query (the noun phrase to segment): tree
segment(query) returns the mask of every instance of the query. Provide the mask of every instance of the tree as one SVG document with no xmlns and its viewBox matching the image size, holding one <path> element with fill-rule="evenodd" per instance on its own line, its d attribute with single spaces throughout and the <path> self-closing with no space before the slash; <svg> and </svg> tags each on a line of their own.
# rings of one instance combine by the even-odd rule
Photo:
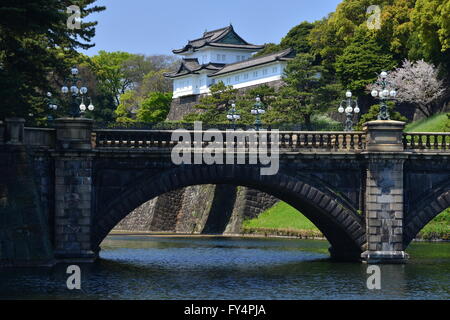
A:
<svg viewBox="0 0 450 320">
<path fill-rule="evenodd" d="M 144 76 L 139 86 L 138 91 L 144 94 L 147 92 L 166 92 L 164 93 L 172 92 L 173 87 L 172 86 L 172 81 L 163 75 L 171 70 L 166 69 L 162 69 L 158 70 L 151 71 Z"/>
<path fill-rule="evenodd" d="M 416 46 L 414 48 L 415 57 L 421 57 L 438 65 L 443 64 L 448 77 L 450 73 L 450 0 L 417 0 L 414 10 L 411 13 L 411 20 L 417 36 Z"/>
<path fill-rule="evenodd" d="M 117 122 L 131 122 L 136 121 L 136 116 L 142 99 L 138 95 L 135 90 L 130 90 L 120 95 L 120 103 L 117 107 L 115 111 L 116 119 Z"/>
<path fill-rule="evenodd" d="M 280 45 L 281 49 L 292 48 L 297 54 L 302 53 L 309 53 L 311 49 L 311 46 L 309 41 L 309 37 L 310 33 L 314 26 L 314 23 L 309 23 L 311 22 L 304 21 L 290 30 L 286 36 L 281 40 Z"/>
<path fill-rule="evenodd" d="M 282 50 L 280 46 L 280 45 L 273 43 L 266 43 L 264 46 L 264 48 L 253 56 L 253 57 L 257 57 L 267 55 L 269 54 L 278 52 Z"/>
<path fill-rule="evenodd" d="M 362 94 L 367 85 L 374 82 L 381 71 L 392 69 L 396 64 L 390 53 L 386 53 L 386 50 L 380 45 L 376 41 L 371 35 L 369 30 L 362 27 L 358 31 L 352 41 L 343 51 L 342 55 L 338 56 L 335 65 L 337 75 L 343 86 L 355 92 L 355 94 Z"/>
<path fill-rule="evenodd" d="M 274 123 L 298 123 L 302 122 L 311 127 L 313 115 L 321 113 L 327 110 L 331 101 L 337 100 L 337 87 L 330 80 L 330 76 L 323 67 L 314 63 L 314 57 L 309 54 L 298 54 L 294 59 L 289 62 L 285 70 L 285 75 L 284 79 L 286 86 L 282 87 L 279 92 L 279 97 L 274 103 L 271 117 Z"/>
<path fill-rule="evenodd" d="M 264 106 L 266 113 L 260 117 L 264 124 L 273 124 L 272 107 L 274 103 L 278 96 L 276 89 L 267 85 L 268 84 L 264 84 L 259 86 L 252 88 L 248 90 L 243 94 L 238 95 L 236 103 L 238 111 L 241 117 L 239 121 L 240 124 L 250 125 L 254 124 L 255 120 L 255 116 L 250 113 L 256 103 L 255 99 L 259 96 Z"/>
<path fill-rule="evenodd" d="M 2 103 L 0 110 L 0 118 L 8 116 L 19 116 L 31 119 L 41 116 L 45 108 L 45 94 L 50 88 L 50 74 L 57 74 L 62 77 L 69 72 L 68 58 L 73 58 L 77 56 L 76 48 L 88 49 L 94 45 L 88 43 L 94 37 L 96 22 L 81 23 L 81 29 L 71 29 L 67 28 L 67 22 L 70 15 L 66 12 L 69 5 L 78 5 L 81 9 L 81 19 L 85 18 L 92 13 L 99 12 L 105 9 L 105 7 L 91 6 L 96 0 L 75 0 L 70 2 L 53 0 L 18 1 L 14 0 L 3 0 L 0 9 L 0 88 L 0 99 Z"/>
<path fill-rule="evenodd" d="M 115 98 L 116 105 L 120 105 L 120 95 L 124 94 L 128 90 L 133 88 L 133 77 L 129 70 L 129 66 L 126 65 L 127 60 L 132 59 L 133 55 L 126 52 L 108 52 L 101 50 L 98 55 L 91 57 L 91 68 L 95 73 L 99 82 L 100 88 Z"/>
<path fill-rule="evenodd" d="M 378 104 L 370 106 L 368 112 L 362 115 L 358 123 L 357 128 L 358 130 L 362 130 L 364 123 L 378 119 L 378 117 L 380 109 L 380 106 L 381 105 Z M 400 114 L 399 112 L 395 111 L 395 107 L 394 103 L 390 102 L 387 103 L 390 120 L 394 120 L 406 122 L 407 118 Z"/>
<path fill-rule="evenodd" d="M 151 92 L 146 99 L 143 100 L 139 109 L 137 113 L 137 120 L 141 122 L 148 122 L 152 123 L 163 122 L 166 118 L 170 110 L 172 99 L 172 93 Z"/>
<path fill-rule="evenodd" d="M 442 80 L 438 79 L 438 71 L 433 65 L 421 60 L 414 63 L 408 60 L 405 60 L 401 68 L 397 68 L 392 72 L 388 73 L 387 79 L 397 90 L 397 100 L 400 102 L 406 102 L 416 106 L 426 117 L 430 116 L 438 109 L 437 104 L 444 95 L 446 90 Z M 376 85 L 371 85 L 368 89 L 380 89 L 380 87 Z"/>
<path fill-rule="evenodd" d="M 255 53 L 255 57 L 277 52 L 281 51 L 285 49 L 291 48 L 297 53 L 308 53 L 311 48 L 309 40 L 309 35 L 315 24 L 304 21 L 290 30 L 285 37 L 284 36 L 279 44 L 269 43 L 265 45 L 265 48 L 256 54 Z"/>
<path fill-rule="evenodd" d="M 202 98 L 201 99 L 199 104 L 194 107 L 199 111 L 187 115 L 183 120 L 188 122 L 197 121 L 201 121 L 205 123 L 227 123 L 226 113 L 230 106 L 230 101 L 236 101 L 237 90 L 231 86 L 227 86 L 221 81 L 210 87 L 210 94 Z"/>
</svg>

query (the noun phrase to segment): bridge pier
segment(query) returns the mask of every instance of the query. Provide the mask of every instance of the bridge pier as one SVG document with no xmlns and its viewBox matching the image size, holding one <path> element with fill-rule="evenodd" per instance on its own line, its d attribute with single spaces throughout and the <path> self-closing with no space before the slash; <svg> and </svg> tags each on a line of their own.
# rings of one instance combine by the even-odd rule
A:
<svg viewBox="0 0 450 320">
<path fill-rule="evenodd" d="M 55 161 L 55 232 L 54 236 L 55 258 L 62 262 L 93 262 L 97 257 L 97 253 L 92 251 L 91 238 L 92 214 L 92 161 L 93 157 L 91 140 L 92 120 L 65 118 L 56 120 L 57 136 L 57 148 L 54 155 Z"/>
<path fill-rule="evenodd" d="M 408 255 L 404 252 L 403 243 L 404 192 L 403 165 L 406 157 L 403 151 L 402 135 L 405 123 L 396 121 L 373 121 L 365 124 L 365 130 L 367 134 L 367 150 L 365 154 L 367 161 L 365 214 L 366 224 L 367 250 L 361 254 L 361 258 L 368 263 L 403 263 L 408 259 Z"/>
</svg>

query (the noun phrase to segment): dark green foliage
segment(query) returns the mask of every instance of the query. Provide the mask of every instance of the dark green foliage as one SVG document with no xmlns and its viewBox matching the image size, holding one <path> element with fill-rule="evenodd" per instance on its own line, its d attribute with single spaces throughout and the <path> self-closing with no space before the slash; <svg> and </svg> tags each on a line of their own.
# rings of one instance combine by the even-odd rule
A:
<svg viewBox="0 0 450 320">
<path fill-rule="evenodd" d="M 343 86 L 351 90 L 356 94 L 360 95 L 364 93 L 366 86 L 375 82 L 379 73 L 383 71 L 391 70 L 396 64 L 391 54 L 378 44 L 367 29 L 361 28 L 357 32 L 350 44 L 345 48 L 341 56 L 338 57 L 335 66 L 336 72 Z"/>
<path fill-rule="evenodd" d="M 236 96 L 237 90 L 233 89 L 232 86 L 226 86 L 221 80 L 219 83 L 215 84 L 210 87 L 210 95 L 206 96 L 201 99 L 199 104 L 195 107 L 199 112 L 189 114 L 183 120 L 188 122 L 197 121 L 201 121 L 207 123 L 227 123 L 228 121 L 226 117 L 227 111 L 231 105 L 231 101 L 236 101 Z"/>
<path fill-rule="evenodd" d="M 286 36 L 281 40 L 280 44 L 269 43 L 265 45 L 265 48 L 256 54 L 255 57 L 281 51 L 285 49 L 291 48 L 297 53 L 308 53 L 311 48 L 309 41 L 309 35 L 314 26 L 314 23 L 310 23 L 305 21 L 296 26 L 290 30 Z"/>
<path fill-rule="evenodd" d="M 358 130 L 361 130 L 364 123 L 374 120 L 377 120 L 380 108 L 380 104 L 375 104 L 377 105 L 372 105 L 369 109 L 369 111 L 361 116 L 360 121 L 359 121 L 357 126 Z M 389 102 L 387 105 L 391 120 L 394 120 L 407 122 L 407 118 L 400 114 L 399 112 L 395 111 L 395 107 L 393 103 Z"/>
<path fill-rule="evenodd" d="M 297 54 L 304 53 L 310 53 L 311 47 L 308 37 L 309 38 L 310 33 L 313 28 L 315 24 L 304 21 L 290 30 L 286 36 L 281 40 L 280 45 L 282 49 L 292 48 Z"/>
<path fill-rule="evenodd" d="M 298 54 L 293 60 L 289 62 L 285 70 L 285 79 L 286 85 L 280 89 L 279 98 L 273 103 L 273 108 L 267 115 L 271 122 L 278 123 L 304 123 L 311 126 L 313 116 L 325 112 L 339 96 L 338 86 L 331 81 L 331 75 L 320 65 L 316 64 L 312 55 L 308 54 Z"/>
<path fill-rule="evenodd" d="M 282 49 L 279 45 L 272 43 L 267 43 L 263 49 L 254 55 L 254 57 L 262 56 L 265 55 L 282 51 Z"/>
<path fill-rule="evenodd" d="M 0 99 L 2 103 L 0 110 L 0 119 L 9 116 L 21 116 L 30 119 L 41 117 L 46 110 L 45 99 L 45 93 L 50 87 L 50 82 L 53 77 L 61 77 L 69 71 L 69 60 L 78 57 L 77 48 L 87 49 L 94 46 L 88 43 L 94 35 L 96 22 L 82 23 L 81 28 L 72 30 L 67 27 L 67 21 L 70 14 L 66 13 L 66 8 L 71 5 L 78 5 L 81 9 L 81 18 L 85 18 L 92 13 L 102 11 L 103 7 L 91 6 L 96 0 L 76 0 L 72 1 L 42 0 L 29 1 L 3 0 L 0 9 L 0 77 Z"/>
<path fill-rule="evenodd" d="M 166 118 L 170 110 L 170 106 L 172 101 L 172 93 L 151 92 L 146 99 L 144 99 L 137 113 L 137 120 L 141 122 L 147 122 L 154 123 L 163 122 Z"/>
</svg>

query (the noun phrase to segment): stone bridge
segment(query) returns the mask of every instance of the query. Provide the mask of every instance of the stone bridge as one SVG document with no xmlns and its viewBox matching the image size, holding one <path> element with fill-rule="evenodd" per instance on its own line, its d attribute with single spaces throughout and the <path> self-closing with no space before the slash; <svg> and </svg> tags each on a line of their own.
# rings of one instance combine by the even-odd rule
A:
<svg viewBox="0 0 450 320">
<path fill-rule="evenodd" d="M 101 242 L 120 221 L 136 208 L 153 198 L 184 187 L 206 184 L 225 184 L 248 187 L 268 193 L 288 203 L 300 211 L 318 227 L 331 244 L 330 256 L 340 260 L 361 260 L 371 263 L 401 263 L 407 259 L 406 248 L 422 228 L 438 214 L 450 206 L 450 135 L 443 133 L 403 133 L 404 123 L 395 121 L 375 121 L 367 123 L 362 132 L 293 132 L 281 131 L 267 146 L 278 145 L 279 169 L 275 175 L 261 175 L 262 164 L 251 164 L 252 146 L 248 140 L 235 140 L 225 147 L 233 149 L 234 164 L 174 164 L 170 156 L 176 142 L 171 140 L 172 131 L 156 130 L 118 130 L 94 129 L 91 119 L 57 119 L 55 129 L 27 128 L 20 119 L 9 119 L 1 137 L 4 154 L 26 154 L 29 171 L 36 185 L 38 204 L 49 226 L 41 229 L 49 238 L 51 252 L 57 261 L 92 261 L 97 258 Z M 209 145 L 200 145 L 189 142 L 184 146 L 194 153 Z M 237 159 L 243 152 L 245 161 L 238 163 Z M 192 131 L 188 134 L 193 136 L 199 132 Z M 259 135 L 268 133 L 260 130 Z"/>
</svg>

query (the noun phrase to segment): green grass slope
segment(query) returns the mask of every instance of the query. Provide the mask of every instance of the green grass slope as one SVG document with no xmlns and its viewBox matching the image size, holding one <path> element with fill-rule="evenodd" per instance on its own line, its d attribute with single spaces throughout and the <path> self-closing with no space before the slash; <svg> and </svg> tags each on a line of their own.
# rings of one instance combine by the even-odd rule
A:
<svg viewBox="0 0 450 320">
<path fill-rule="evenodd" d="M 244 228 L 252 228 L 275 229 L 305 230 L 317 230 L 313 223 L 291 206 L 284 202 L 279 202 L 271 208 L 260 214 L 257 218 L 250 220 L 246 220 L 243 224 Z"/>
<path fill-rule="evenodd" d="M 287 235 L 298 236 L 321 236 L 321 234 L 314 224 L 298 211 L 283 201 L 276 204 L 276 205 L 260 214 L 257 218 L 243 221 L 243 227 L 244 233 L 261 233 Z M 439 239 L 450 240 L 450 207 L 436 217 L 418 234 L 417 238 L 426 240 Z"/>
<path fill-rule="evenodd" d="M 432 117 L 413 122 L 407 125 L 404 132 L 445 132 L 448 130 L 447 125 L 449 120 L 446 113 L 441 113 L 432 116 Z"/>
</svg>

